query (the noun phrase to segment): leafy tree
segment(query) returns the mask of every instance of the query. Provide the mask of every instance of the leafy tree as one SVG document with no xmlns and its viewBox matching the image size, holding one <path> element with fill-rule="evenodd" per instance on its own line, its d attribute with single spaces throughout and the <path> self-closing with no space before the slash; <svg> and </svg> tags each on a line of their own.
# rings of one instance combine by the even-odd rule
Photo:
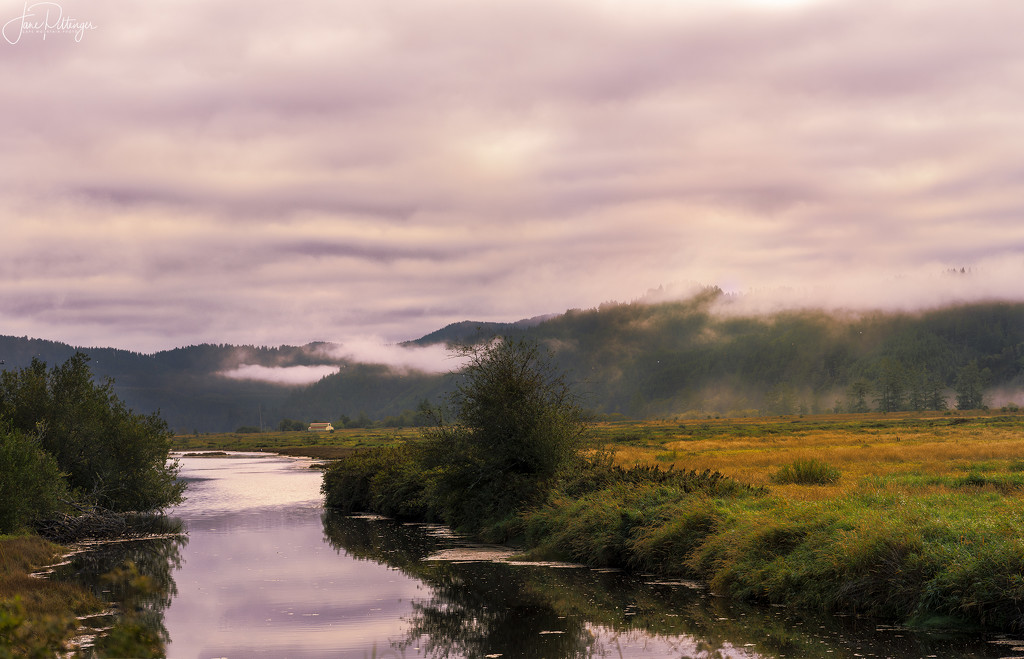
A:
<svg viewBox="0 0 1024 659">
<path fill-rule="evenodd" d="M 908 404 L 909 408 L 915 411 L 928 410 L 946 410 L 948 405 L 943 392 L 945 388 L 941 380 L 926 368 L 922 368 L 912 375 L 909 381 Z"/>
<path fill-rule="evenodd" d="M 864 413 L 869 411 L 869 407 L 867 403 L 867 397 L 871 390 L 869 383 L 862 379 L 858 379 L 851 383 L 847 390 L 847 408 L 849 412 L 858 413 Z"/>
<path fill-rule="evenodd" d="M 308 426 L 301 421 L 286 418 L 281 420 L 278 426 L 278 431 L 305 431 Z"/>
<path fill-rule="evenodd" d="M 977 361 L 973 360 L 959 370 L 954 388 L 956 393 L 957 408 L 962 410 L 967 409 L 981 409 L 984 405 L 983 392 L 991 376 L 989 369 L 980 370 Z"/>
<path fill-rule="evenodd" d="M 448 422 L 439 411 L 436 426 L 426 430 L 425 466 L 432 472 L 428 495 L 436 504 L 446 522 L 455 526 L 479 528 L 500 521 L 524 506 L 538 502 L 557 473 L 575 458 L 586 430 L 582 411 L 561 374 L 551 365 L 551 355 L 533 343 L 511 340 L 499 340 L 483 346 L 462 349 L 468 363 L 461 374 L 462 379 L 449 397 L 449 405 L 455 416 Z"/>
<path fill-rule="evenodd" d="M 177 464 L 169 459 L 172 433 L 158 414 L 143 415 L 132 412 L 112 393 L 112 381 L 94 382 L 88 364 L 89 358 L 82 353 L 77 353 L 63 364 L 48 370 L 42 361 L 34 359 L 29 367 L 16 371 L 5 371 L 0 378 L 0 416 L 10 420 L 12 429 L 38 438 L 40 448 L 52 455 L 71 489 L 95 504 L 117 511 L 145 511 L 159 509 L 180 501 L 184 486 L 177 482 Z"/>
<path fill-rule="evenodd" d="M 765 406 L 768 414 L 777 415 L 788 415 L 796 413 L 798 406 L 797 400 L 792 386 L 787 383 L 780 383 L 769 389 L 765 397 Z"/>
<path fill-rule="evenodd" d="M 353 419 L 343 413 L 333 424 L 336 428 L 370 428 L 375 425 L 374 421 L 366 413 L 361 411 L 356 419 Z"/>
<path fill-rule="evenodd" d="M 53 457 L 41 449 L 36 441 L 15 430 L 1 429 L 0 434 L 0 502 L 0 534 L 12 533 L 25 528 L 35 521 L 49 516 L 61 508 L 61 500 L 65 493 L 65 483 Z"/>
<path fill-rule="evenodd" d="M 882 359 L 880 380 L 878 380 L 876 402 L 878 411 L 885 412 L 893 412 L 903 410 L 906 386 L 906 377 L 900 364 L 889 358 Z"/>
</svg>

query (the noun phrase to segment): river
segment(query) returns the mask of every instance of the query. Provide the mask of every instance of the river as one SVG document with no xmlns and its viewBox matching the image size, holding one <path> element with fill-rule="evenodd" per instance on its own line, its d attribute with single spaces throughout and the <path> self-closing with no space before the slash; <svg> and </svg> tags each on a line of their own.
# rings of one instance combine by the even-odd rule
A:
<svg viewBox="0 0 1024 659">
<path fill-rule="evenodd" d="M 146 599 L 147 617 L 165 637 L 167 656 L 174 658 L 453 657 L 553 658 L 568 657 L 1024 657 L 1024 635 L 919 633 L 855 617 L 805 615 L 784 607 L 758 608 L 727 603 L 695 584 L 559 564 L 531 564 L 515 561 L 504 548 L 475 545 L 435 525 L 405 524 L 371 516 L 346 517 L 323 512 L 319 490 L 321 474 L 306 460 L 259 454 L 234 454 L 223 457 L 182 457 L 181 476 L 189 482 L 188 500 L 171 513 L 182 520 L 188 535 L 109 545 L 81 554 L 57 576 L 86 581 L 105 594 L 112 590 L 97 576 L 130 559 L 156 584 Z"/>
</svg>

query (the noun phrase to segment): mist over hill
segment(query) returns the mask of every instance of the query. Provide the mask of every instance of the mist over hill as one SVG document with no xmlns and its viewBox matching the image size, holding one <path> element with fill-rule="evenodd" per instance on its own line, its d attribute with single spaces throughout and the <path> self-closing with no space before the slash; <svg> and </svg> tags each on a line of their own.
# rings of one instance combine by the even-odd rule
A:
<svg viewBox="0 0 1024 659">
<path fill-rule="evenodd" d="M 330 343 L 274 347 L 199 344 L 148 355 L 111 348 L 83 348 L 97 377 L 113 377 L 115 393 L 139 412 L 159 411 L 179 432 L 230 431 L 242 426 L 273 428 L 283 419 L 409 422 L 420 401 L 436 401 L 451 387 L 458 362 L 438 359 L 446 347 L 505 336 L 535 340 L 549 348 L 588 408 L 596 413 L 634 416 L 782 414 L 954 407 L 968 384 L 980 391 L 975 403 L 993 407 L 1024 404 L 1024 303 L 980 303 L 915 312 L 826 312 L 818 310 L 783 311 L 759 315 L 747 312 L 714 287 L 681 301 L 608 303 L 596 308 L 508 323 L 463 321 L 365 358 L 352 348 Z M 74 355 L 75 347 L 53 341 L 0 336 L 1 369 L 26 367 L 34 357 L 55 365 Z M 435 355 L 431 366 L 421 357 Z"/>
</svg>

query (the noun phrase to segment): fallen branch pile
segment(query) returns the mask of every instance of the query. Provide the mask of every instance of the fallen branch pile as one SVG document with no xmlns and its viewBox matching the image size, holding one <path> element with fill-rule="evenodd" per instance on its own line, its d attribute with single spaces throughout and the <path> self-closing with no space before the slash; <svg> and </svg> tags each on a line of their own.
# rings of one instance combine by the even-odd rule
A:
<svg viewBox="0 0 1024 659">
<path fill-rule="evenodd" d="M 161 514 L 130 512 L 117 512 L 99 507 L 85 509 L 79 508 L 79 514 L 63 514 L 36 523 L 36 531 L 40 536 L 59 544 L 67 544 L 89 540 L 129 539 L 169 533 L 177 533 L 181 531 L 180 523 Z"/>
</svg>

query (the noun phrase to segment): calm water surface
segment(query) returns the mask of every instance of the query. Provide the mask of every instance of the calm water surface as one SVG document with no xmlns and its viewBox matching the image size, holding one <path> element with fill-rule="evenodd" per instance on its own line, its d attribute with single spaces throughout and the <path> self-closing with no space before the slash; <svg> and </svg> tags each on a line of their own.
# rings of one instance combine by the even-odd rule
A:
<svg viewBox="0 0 1024 659">
<path fill-rule="evenodd" d="M 183 458 L 181 475 L 190 481 L 188 501 L 173 512 L 185 522 L 188 538 L 126 543 L 84 556 L 74 568 L 79 576 L 102 571 L 130 557 L 162 587 L 150 605 L 157 624 L 163 623 L 168 637 L 167 654 L 171 658 L 314 657 L 924 657 L 1024 657 L 1024 636 L 918 634 L 851 617 L 809 618 L 783 608 L 757 609 L 730 605 L 691 585 L 562 565 L 517 564 L 498 548 L 474 546 L 436 526 L 403 524 L 381 518 L 336 516 L 323 512 L 319 490 L 321 475 L 305 461 L 258 454 L 238 454 L 227 457 Z"/>
<path fill-rule="evenodd" d="M 309 468 L 309 461 L 249 454 L 224 458 L 183 458 L 181 475 L 190 481 L 187 502 L 172 513 L 185 521 L 189 539 L 182 566 L 175 574 L 178 594 L 164 616 L 170 638 L 169 657 L 319 657 L 335 655 L 366 656 L 381 656 L 389 635 L 400 632 L 412 598 L 422 595 L 423 585 L 398 571 L 370 562 L 345 559 L 325 541 L 320 493 L 321 472 Z"/>
</svg>

